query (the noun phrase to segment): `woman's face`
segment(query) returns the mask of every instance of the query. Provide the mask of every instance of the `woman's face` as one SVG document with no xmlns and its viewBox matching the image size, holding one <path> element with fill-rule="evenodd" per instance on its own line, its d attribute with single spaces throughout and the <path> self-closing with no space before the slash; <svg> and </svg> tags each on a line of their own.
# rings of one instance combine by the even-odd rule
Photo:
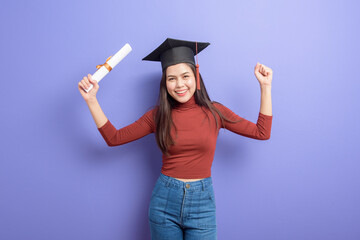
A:
<svg viewBox="0 0 360 240">
<path fill-rule="evenodd" d="M 169 66 L 166 70 L 166 85 L 168 93 L 176 100 L 181 103 L 187 102 L 193 95 L 195 91 L 196 86 L 196 82 L 194 74 L 191 68 L 185 63 L 180 63 L 178 64 Z"/>
</svg>

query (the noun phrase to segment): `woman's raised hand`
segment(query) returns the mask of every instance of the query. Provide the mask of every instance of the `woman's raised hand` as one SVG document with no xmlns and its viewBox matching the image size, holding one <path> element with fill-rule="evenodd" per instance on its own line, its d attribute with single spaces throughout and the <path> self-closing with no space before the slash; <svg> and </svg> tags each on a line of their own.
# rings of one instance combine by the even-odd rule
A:
<svg viewBox="0 0 360 240">
<path fill-rule="evenodd" d="M 99 88 L 98 82 L 95 80 L 93 80 L 91 74 L 89 74 L 83 78 L 78 84 L 79 91 L 86 102 L 94 100 L 96 100 L 96 95 Z M 87 92 L 83 89 L 89 89 L 91 83 L 93 86 L 93 88 L 88 92 Z"/>
<path fill-rule="evenodd" d="M 261 86 L 271 86 L 272 79 L 273 77 L 273 73 L 272 69 L 262 64 L 258 63 L 257 63 L 255 67 L 254 73 Z"/>
</svg>

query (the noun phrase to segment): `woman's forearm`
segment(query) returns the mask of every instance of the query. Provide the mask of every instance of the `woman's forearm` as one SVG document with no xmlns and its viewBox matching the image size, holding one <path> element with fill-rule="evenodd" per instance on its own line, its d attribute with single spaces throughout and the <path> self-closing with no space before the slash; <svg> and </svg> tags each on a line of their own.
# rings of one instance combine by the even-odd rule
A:
<svg viewBox="0 0 360 240">
<path fill-rule="evenodd" d="M 87 104 L 89 108 L 93 118 L 97 127 L 98 128 L 102 127 L 108 120 L 101 108 L 96 98 L 95 100 L 89 101 L 88 100 Z"/>
<path fill-rule="evenodd" d="M 272 107 L 271 90 L 271 85 L 263 85 L 265 86 L 260 86 L 261 92 L 261 100 L 260 111 L 262 114 L 272 116 Z"/>
</svg>

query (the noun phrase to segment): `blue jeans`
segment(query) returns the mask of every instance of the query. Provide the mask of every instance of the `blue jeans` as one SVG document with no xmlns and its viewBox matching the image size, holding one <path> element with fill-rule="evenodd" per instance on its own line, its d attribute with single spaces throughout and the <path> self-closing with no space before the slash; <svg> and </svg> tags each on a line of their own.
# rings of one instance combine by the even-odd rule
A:
<svg viewBox="0 0 360 240">
<path fill-rule="evenodd" d="M 163 240 L 167 239 L 172 240 L 192 240 L 194 239 L 199 240 L 204 239 L 213 240 L 217 240 L 216 208 L 215 199 L 211 177 L 206 178 L 198 181 L 190 182 L 184 182 L 160 173 L 159 177 L 152 192 L 148 215 L 152 240 Z"/>
</svg>

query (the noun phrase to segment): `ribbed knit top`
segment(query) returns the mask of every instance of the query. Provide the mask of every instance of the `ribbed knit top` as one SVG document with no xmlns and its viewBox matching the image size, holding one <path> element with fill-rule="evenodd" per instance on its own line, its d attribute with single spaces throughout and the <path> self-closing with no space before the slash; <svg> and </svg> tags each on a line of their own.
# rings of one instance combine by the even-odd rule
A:
<svg viewBox="0 0 360 240">
<path fill-rule="evenodd" d="M 185 103 L 178 103 L 172 110 L 172 118 L 177 130 L 171 128 L 171 135 L 176 143 L 169 148 L 169 157 L 163 154 L 162 159 L 162 167 L 161 172 L 165 175 L 176 178 L 193 179 L 211 177 L 211 168 L 215 151 L 217 138 L 220 128 L 225 128 L 237 134 L 247 137 L 260 140 L 266 140 L 270 138 L 271 129 L 273 116 L 265 115 L 259 112 L 258 119 L 256 124 L 245 119 L 234 113 L 222 104 L 212 103 L 223 115 L 231 120 L 242 120 L 234 124 L 224 120 L 224 125 L 221 124 L 220 117 L 216 114 L 219 126 L 216 128 L 216 123 L 211 111 L 196 104 L 194 95 Z M 106 142 L 110 146 L 118 146 L 136 140 L 149 134 L 155 132 L 154 114 L 156 110 L 151 109 L 135 122 L 129 125 L 117 130 L 109 120 L 102 127 L 98 129 Z"/>
</svg>

